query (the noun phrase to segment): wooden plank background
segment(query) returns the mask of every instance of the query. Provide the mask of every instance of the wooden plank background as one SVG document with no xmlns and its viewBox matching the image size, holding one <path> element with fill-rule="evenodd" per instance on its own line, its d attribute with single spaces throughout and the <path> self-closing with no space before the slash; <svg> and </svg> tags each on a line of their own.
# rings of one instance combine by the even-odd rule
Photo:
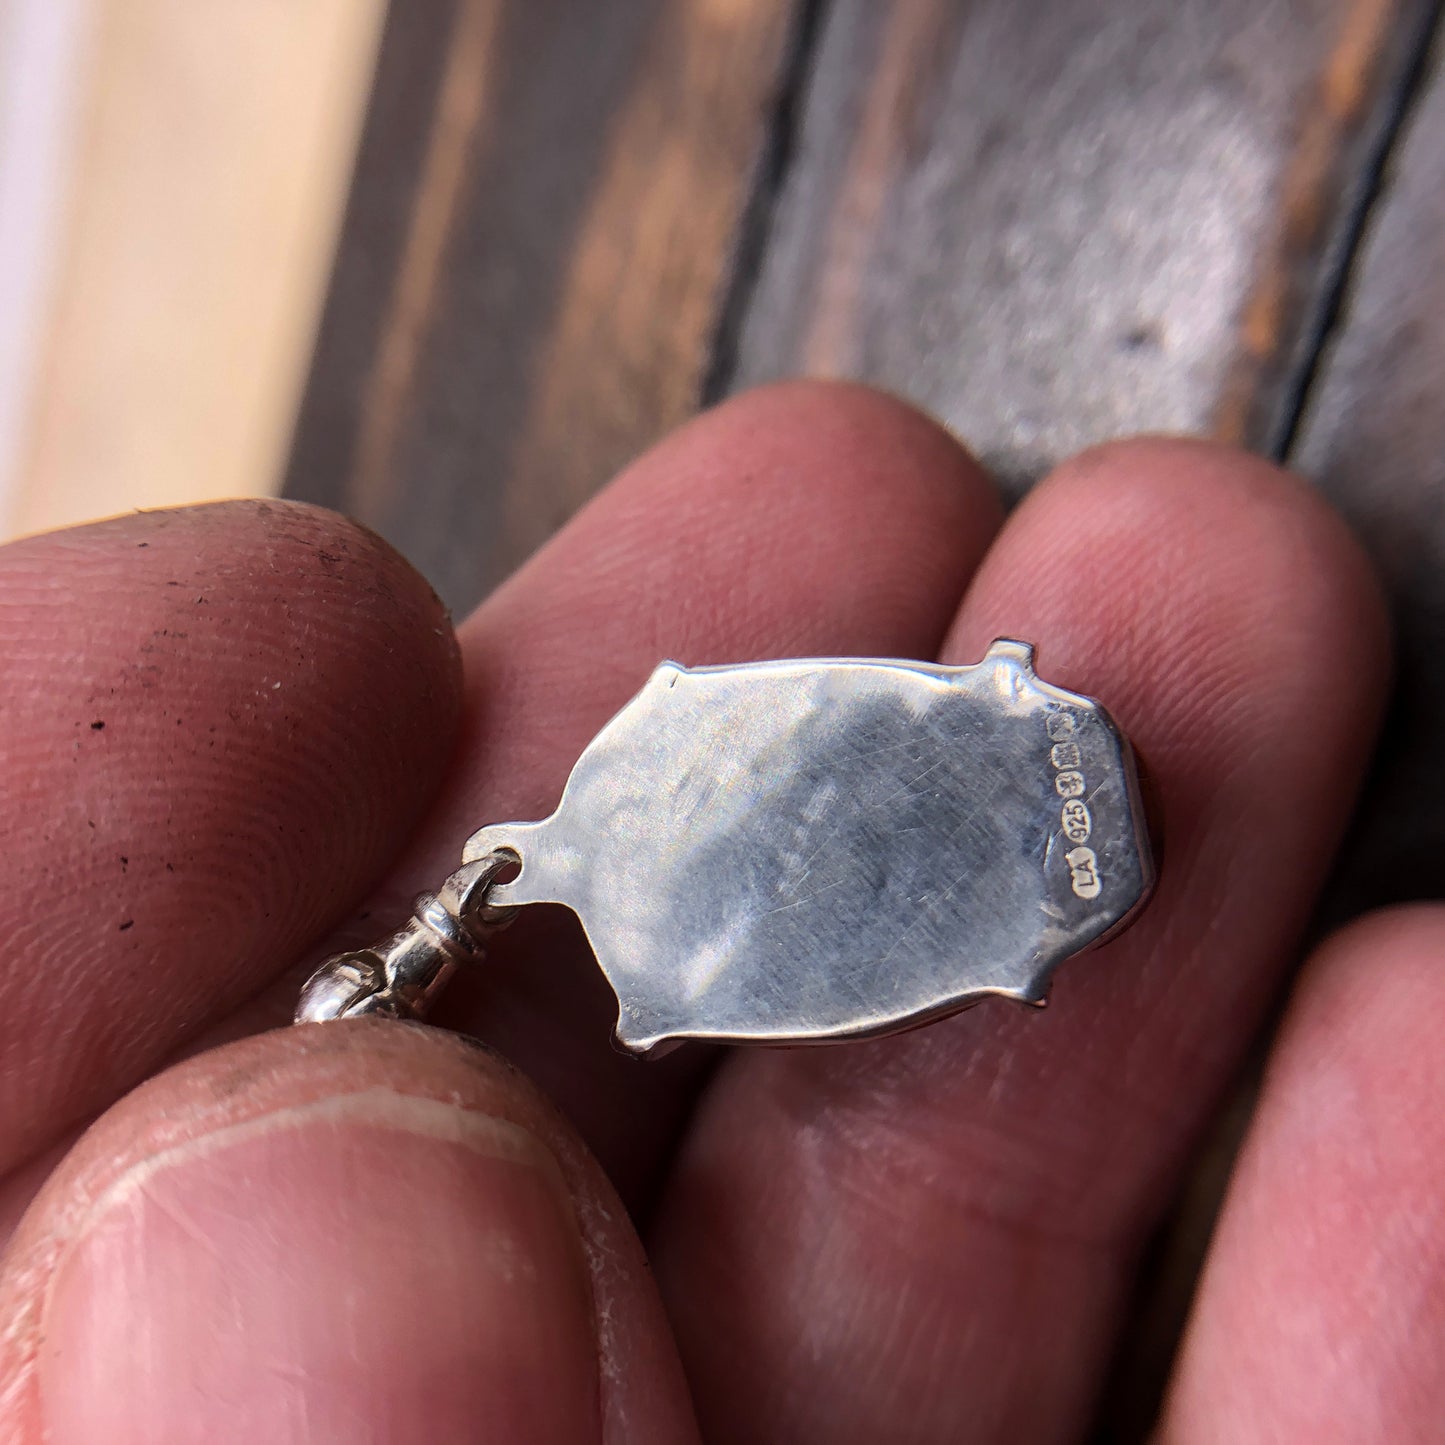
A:
<svg viewBox="0 0 1445 1445">
<path fill-rule="evenodd" d="M 1345 512 L 1370 549 L 1392 593 L 1397 631 L 1397 697 L 1376 772 L 1337 883 L 1331 913 L 1344 916 L 1374 904 L 1442 896 L 1438 859 L 1445 855 L 1445 799 L 1438 769 L 1440 720 L 1445 717 L 1445 35 L 1439 35 L 1426 60 L 1416 98 L 1384 170 L 1378 203 L 1371 209 L 1341 303 L 1339 320 L 1322 351 L 1288 455 Z"/>
<path fill-rule="evenodd" d="M 1437 0 L 899 0 L 416 0 L 392 10 L 333 285 L 289 471 L 288 492 L 350 511 L 401 545 L 459 611 L 471 606 L 622 463 L 702 403 L 754 382 L 798 372 L 869 379 L 931 408 L 981 452 L 1013 495 L 1078 446 L 1124 431 L 1182 429 L 1238 441 L 1303 468 L 1357 524 L 1390 585 L 1402 632 L 1402 684 L 1372 791 L 1325 907 L 1332 921 L 1384 900 L 1437 895 L 1445 822 L 1433 734 L 1445 708 L 1445 94 Z M 1096 1434 L 1100 1440 L 1143 1440 L 1251 1095 L 1245 1080 L 1157 1248 Z"/>
<path fill-rule="evenodd" d="M 614 0 L 603 7 L 572 0 L 417 0 L 392 10 L 347 224 L 290 470 L 288 492 L 352 512 L 408 552 L 456 608 L 469 607 L 639 448 L 686 417 L 697 404 L 751 178 L 767 143 L 770 106 L 796 17 L 777 0 Z"/>
<path fill-rule="evenodd" d="M 1170 6 L 1091 0 L 1022 7 L 1011 0 L 902 0 L 890 6 L 842 0 L 831 5 L 792 166 L 740 337 L 734 385 L 799 371 L 870 378 L 924 404 L 963 436 L 1017 490 L 1065 455 L 1101 438 L 1139 430 L 1199 431 L 1269 449 L 1288 409 L 1338 228 L 1348 223 L 1361 169 L 1389 116 L 1430 6 L 1380 0 L 1188 0 Z"/>
</svg>

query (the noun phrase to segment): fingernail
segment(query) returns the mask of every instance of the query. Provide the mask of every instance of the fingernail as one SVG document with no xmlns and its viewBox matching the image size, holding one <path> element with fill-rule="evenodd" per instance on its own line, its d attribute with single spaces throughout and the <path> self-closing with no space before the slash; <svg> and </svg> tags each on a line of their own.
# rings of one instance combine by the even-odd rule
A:
<svg viewBox="0 0 1445 1445">
<path fill-rule="evenodd" d="M 376 1089 L 311 1103 L 234 1126 L 136 1166 L 100 1198 L 51 1279 L 39 1363 L 41 1409 L 50 1445 L 228 1445 L 232 1442 L 442 1445 L 485 1438 L 525 1443 L 599 1439 L 598 1385 L 590 1286 L 571 1201 L 555 1159 L 535 1137 L 511 1123 L 431 1100 Z"/>
</svg>

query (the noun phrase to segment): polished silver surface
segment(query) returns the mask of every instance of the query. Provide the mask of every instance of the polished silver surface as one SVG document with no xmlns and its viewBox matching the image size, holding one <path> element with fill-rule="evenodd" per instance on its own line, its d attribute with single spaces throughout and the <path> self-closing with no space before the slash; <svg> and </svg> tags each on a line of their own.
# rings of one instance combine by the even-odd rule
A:
<svg viewBox="0 0 1445 1445">
<path fill-rule="evenodd" d="M 555 815 L 541 822 L 484 827 L 465 846 L 468 861 L 514 855 L 521 869 L 487 891 L 492 908 L 558 901 L 577 912 L 620 1005 L 616 1038 L 634 1052 L 686 1037 L 762 1043 L 814 1042 L 887 1033 L 954 1011 L 990 994 L 1041 1004 L 1054 967 L 1120 925 L 1150 890 L 1152 867 L 1130 748 L 1101 706 L 1039 680 L 1029 644 L 1003 640 L 976 666 L 953 668 L 908 662 L 824 659 L 693 669 L 665 663 L 578 759 Z"/>
</svg>

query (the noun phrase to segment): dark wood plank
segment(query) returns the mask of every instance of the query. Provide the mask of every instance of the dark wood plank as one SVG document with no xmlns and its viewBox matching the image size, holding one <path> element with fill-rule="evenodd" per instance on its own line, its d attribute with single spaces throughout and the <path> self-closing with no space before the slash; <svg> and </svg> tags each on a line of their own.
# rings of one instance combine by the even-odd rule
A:
<svg viewBox="0 0 1445 1445">
<path fill-rule="evenodd" d="M 566 0 L 418 0 L 394 10 L 286 491 L 350 511 L 402 545 L 458 609 L 469 605 L 579 505 L 617 466 L 694 408 L 705 376 L 720 390 L 795 371 L 861 376 L 913 397 L 967 436 L 1015 492 L 1068 450 L 1122 430 L 1183 428 L 1267 444 L 1289 412 L 1329 254 L 1424 0 L 1303 0 L 1291 6 L 1204 0 L 1161 6 L 1070 0 L 1020 8 L 1009 0 L 901 0 L 890 6 L 831 0 L 781 195 L 755 235 L 738 236 L 769 136 L 770 106 L 799 17 L 820 7 L 793 0 L 627 0 L 600 8 Z M 759 271 L 730 276 L 736 254 L 762 257 Z"/>
<path fill-rule="evenodd" d="M 471 606 L 626 460 L 695 409 L 752 177 L 767 144 L 770 101 L 787 49 L 794 6 L 781 0 L 647 0 L 411 0 L 393 7 L 310 387 L 303 405 L 286 492 L 347 511 L 380 530 L 413 558 L 456 610 Z"/>
<path fill-rule="evenodd" d="M 1170 5 L 1103 0 L 1020 5 L 1011 0 L 901 0 L 892 6 L 837 0 L 829 9 L 791 170 L 739 338 L 733 386 L 799 371 L 867 378 L 922 403 L 964 436 L 1016 491 L 1068 452 L 1113 434 L 1143 430 L 1210 432 L 1259 444 L 1268 438 L 1308 331 L 1318 277 L 1424 10 L 1418 0 L 1305 0 L 1282 6 L 1247 0 L 1180 0 Z"/>
<path fill-rule="evenodd" d="M 1440 769 L 1440 728 L 1445 715 L 1445 37 L 1438 37 L 1419 100 L 1393 158 L 1336 329 L 1307 402 L 1292 459 L 1345 512 L 1369 547 L 1391 594 L 1398 631 L 1397 696 L 1379 762 L 1333 892 L 1331 912 L 1338 917 L 1375 904 L 1443 895 L 1439 860 L 1445 856 L 1445 776 Z"/>
</svg>

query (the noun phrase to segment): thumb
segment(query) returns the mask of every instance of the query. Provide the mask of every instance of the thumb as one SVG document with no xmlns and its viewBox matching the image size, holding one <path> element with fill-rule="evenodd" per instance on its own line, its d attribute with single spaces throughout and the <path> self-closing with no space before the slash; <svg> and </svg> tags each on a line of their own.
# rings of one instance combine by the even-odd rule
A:
<svg viewBox="0 0 1445 1445">
<path fill-rule="evenodd" d="M 358 1021 L 270 1033 L 199 1057 L 151 1081 L 100 1119 L 48 1183 L 21 1224 L 0 1271 L 0 1440 L 7 1445 L 170 1445 L 174 1442 L 457 1442 L 496 1438 L 519 1442 L 670 1441 L 696 1438 L 677 1361 L 636 1239 L 598 1168 L 530 1086 L 499 1060 L 454 1036 L 405 1025 Z"/>
</svg>

